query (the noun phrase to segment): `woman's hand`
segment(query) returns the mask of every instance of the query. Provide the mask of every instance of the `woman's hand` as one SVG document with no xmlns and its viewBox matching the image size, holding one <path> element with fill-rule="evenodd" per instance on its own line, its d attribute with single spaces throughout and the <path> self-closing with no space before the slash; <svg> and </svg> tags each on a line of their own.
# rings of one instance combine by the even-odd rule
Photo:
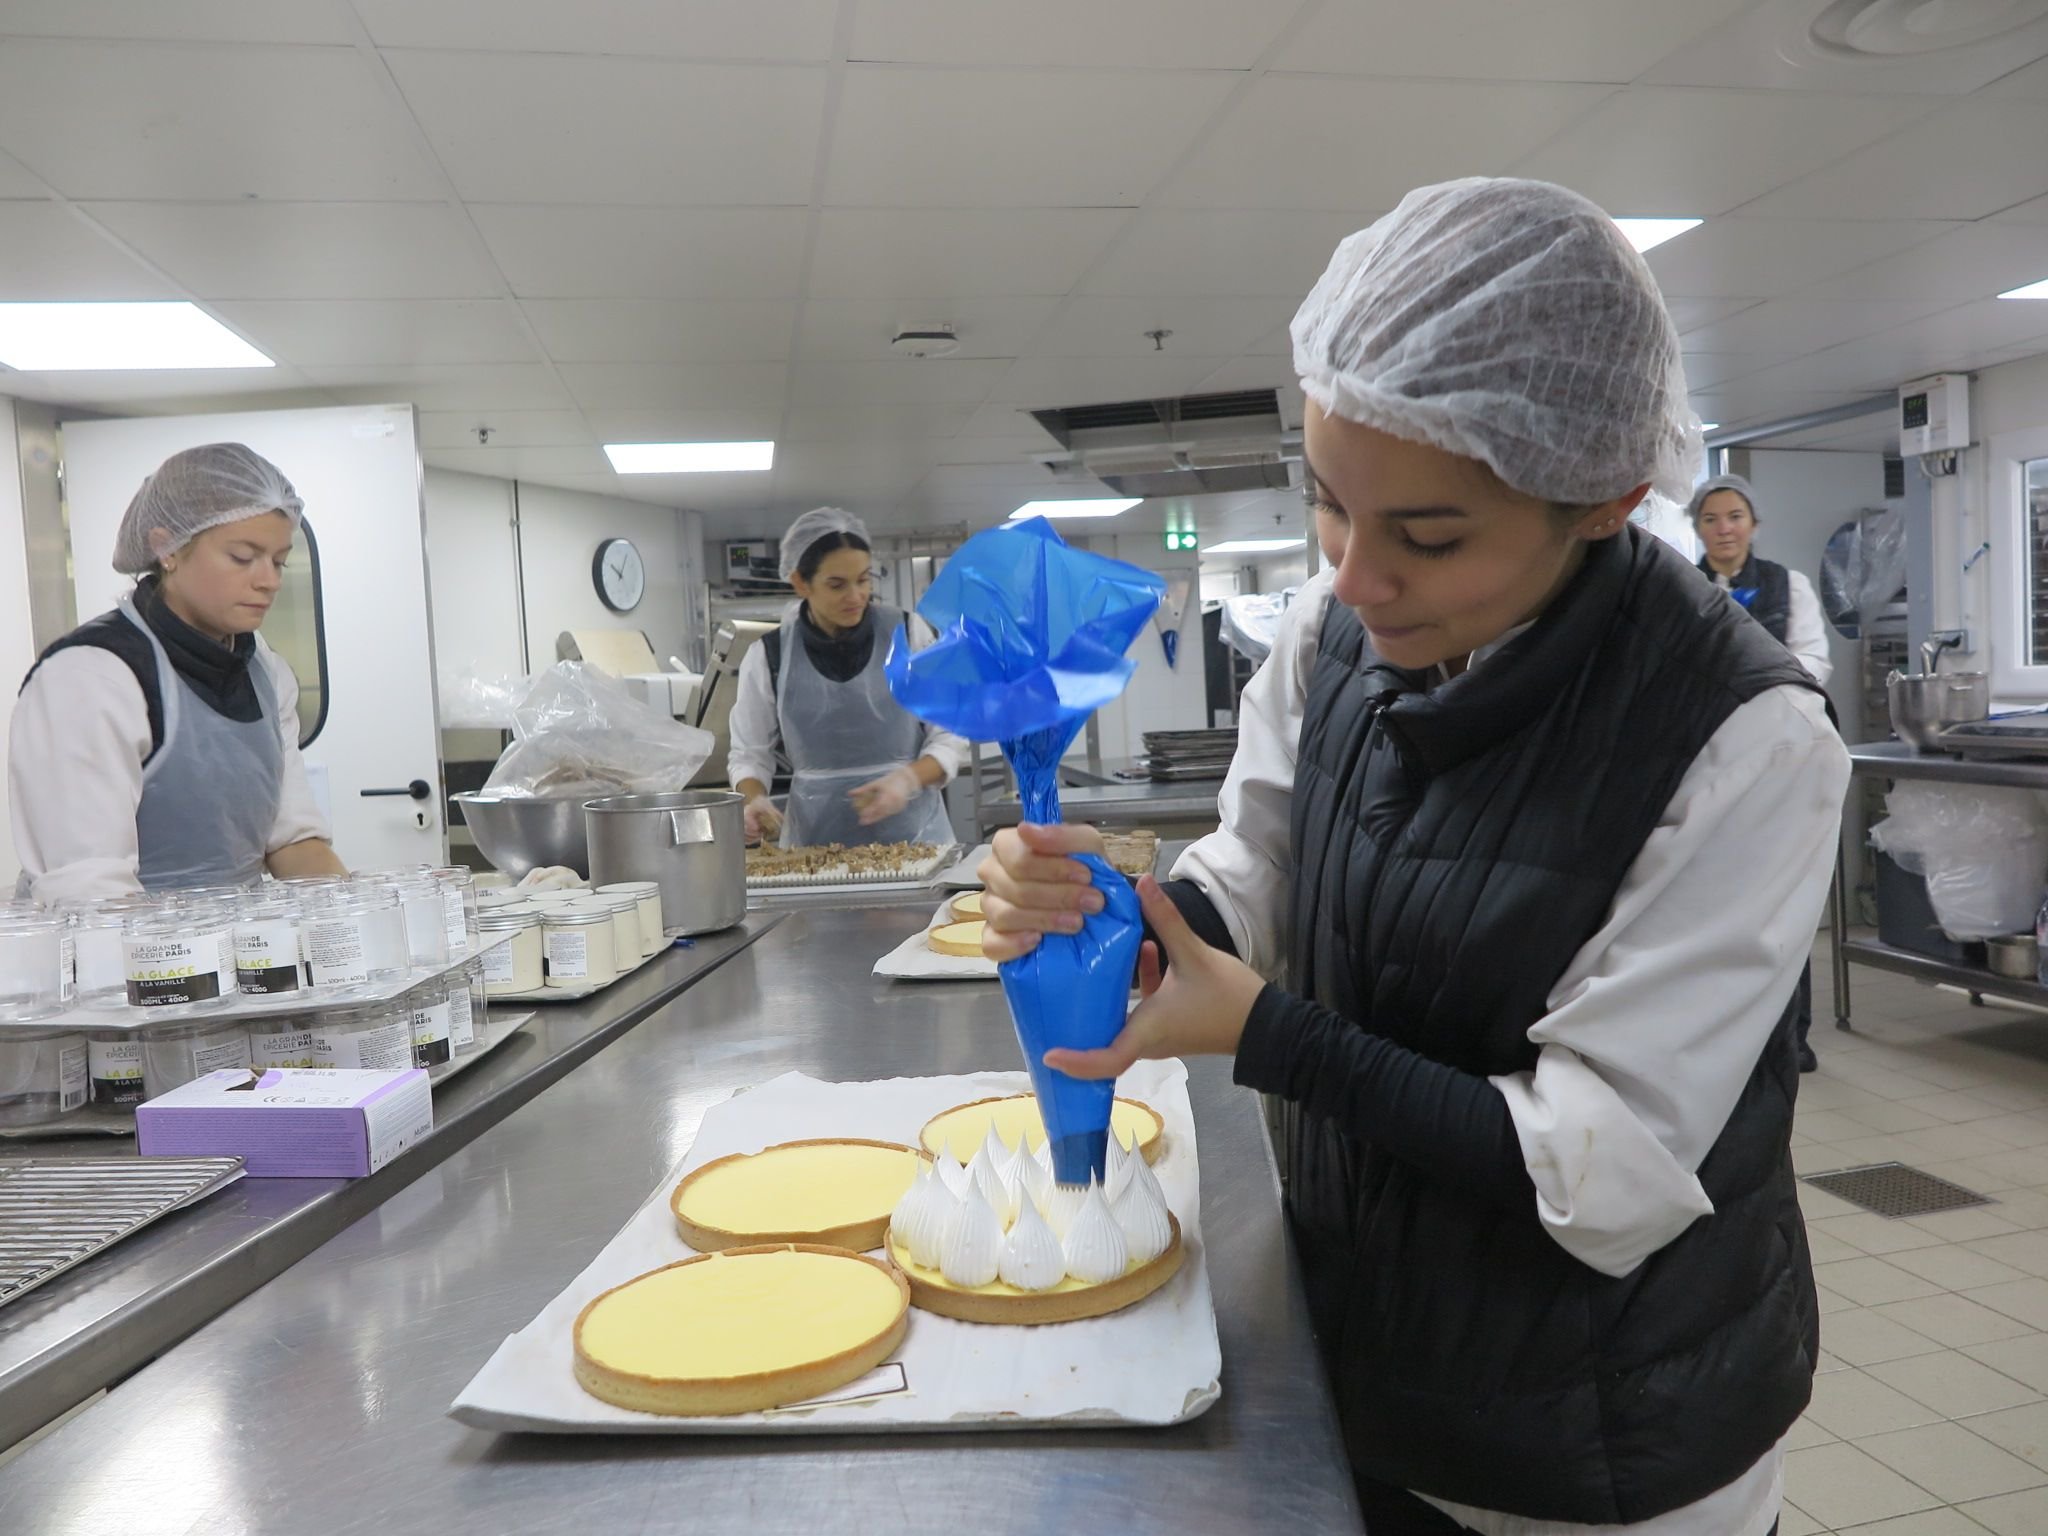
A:
<svg viewBox="0 0 2048 1536">
<path fill-rule="evenodd" d="M 1084 916 L 1103 910 L 1104 896 L 1091 885 L 1092 873 L 1071 855 L 1086 853 L 1102 855 L 1105 847 L 1100 832 L 1086 825 L 1025 825 L 999 831 L 979 872 L 985 886 L 983 953 L 998 962 L 1020 957 L 1036 947 L 1043 933 L 1078 933 Z"/>
<path fill-rule="evenodd" d="M 750 844 L 779 839 L 783 828 L 783 815 L 767 794 L 763 793 L 747 798 L 743 808 L 744 840 Z"/>
<path fill-rule="evenodd" d="M 1157 954 L 1149 943 L 1140 965 L 1141 1003 L 1130 1014 L 1123 1030 L 1109 1046 L 1094 1051 L 1052 1050 L 1043 1057 L 1046 1065 L 1080 1079 L 1114 1078 L 1139 1059 L 1162 1059 L 1191 1054 L 1235 1055 L 1249 1013 L 1265 984 L 1259 974 L 1229 954 L 1200 941 L 1152 876 L 1139 880 L 1138 891 L 1145 916 L 1164 947 L 1167 967 L 1162 980 Z"/>
<path fill-rule="evenodd" d="M 915 767 L 910 764 L 901 764 L 873 780 L 849 791 L 848 797 L 857 812 L 859 823 L 866 826 L 899 814 L 904 811 L 923 786 Z"/>
</svg>

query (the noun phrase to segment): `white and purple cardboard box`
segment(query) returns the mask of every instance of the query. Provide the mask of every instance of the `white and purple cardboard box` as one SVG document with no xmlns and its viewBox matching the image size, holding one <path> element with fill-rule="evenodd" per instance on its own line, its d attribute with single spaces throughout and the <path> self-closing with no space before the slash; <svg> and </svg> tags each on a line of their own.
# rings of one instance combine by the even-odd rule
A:
<svg viewBox="0 0 2048 1536">
<path fill-rule="evenodd" d="M 428 1075 L 423 1069 L 383 1070 L 275 1069 L 259 1072 L 244 1068 L 215 1071 L 139 1105 L 136 1114 L 139 1152 L 143 1155 L 241 1155 L 249 1176 L 334 1178 L 366 1176 L 430 1133 L 433 1121 Z"/>
</svg>

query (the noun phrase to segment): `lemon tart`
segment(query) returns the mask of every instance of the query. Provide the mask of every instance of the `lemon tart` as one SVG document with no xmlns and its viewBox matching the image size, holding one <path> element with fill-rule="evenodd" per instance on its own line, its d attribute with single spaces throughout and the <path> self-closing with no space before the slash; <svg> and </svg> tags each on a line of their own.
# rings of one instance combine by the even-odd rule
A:
<svg viewBox="0 0 2048 1536">
<path fill-rule="evenodd" d="M 949 906 L 952 919 L 957 922 L 983 918 L 982 891 L 969 891 L 956 894 L 950 898 Z"/>
<path fill-rule="evenodd" d="M 887 1252 L 907 1280 L 911 1304 L 921 1310 L 970 1323 L 1029 1325 L 1053 1324 L 1106 1315 L 1137 1304 L 1166 1284 L 1180 1268 L 1185 1253 L 1178 1219 L 1168 1215 L 1171 1238 L 1165 1250 L 1145 1264 L 1130 1264 L 1122 1275 L 1102 1283 L 1088 1283 L 1067 1275 L 1050 1288 L 1031 1292 L 998 1279 L 979 1286 L 959 1285 L 939 1268 L 915 1264 L 907 1244 L 892 1233 Z"/>
<path fill-rule="evenodd" d="M 613 1406 L 666 1415 L 726 1415 L 757 1411 L 803 1401 L 855 1381 L 893 1354 L 907 1330 L 910 1290 L 903 1276 L 880 1261 L 847 1250 L 812 1245 L 752 1246 L 683 1260 L 637 1277 L 594 1298 L 574 1323 L 574 1373 L 583 1390 Z"/>
<path fill-rule="evenodd" d="M 927 935 L 927 946 L 938 954 L 960 957 L 981 957 L 984 921 L 976 919 L 946 924 L 930 930 Z"/>
<path fill-rule="evenodd" d="M 683 1240 L 701 1253 L 762 1244 L 810 1243 L 862 1252 L 882 1245 L 892 1208 L 909 1187 L 925 1156 L 916 1149 L 892 1143 L 852 1139 L 819 1139 L 778 1144 L 752 1154 L 735 1154 L 706 1163 L 679 1182 L 670 1203 Z"/>
<path fill-rule="evenodd" d="M 949 1109 L 927 1122 L 920 1133 L 921 1145 L 934 1156 L 949 1148 L 956 1159 L 966 1161 L 983 1142 L 991 1128 L 1005 1145 L 1014 1148 L 1023 1137 L 1027 1142 L 1026 1150 L 1035 1153 L 1045 1140 L 1045 1131 L 1035 1095 L 1025 1094 L 974 1101 Z M 1147 1163 L 1156 1162 L 1163 1148 L 1163 1118 L 1150 1106 L 1131 1098 L 1117 1097 L 1112 1108 L 1111 1129 L 1125 1147 L 1135 1144 Z"/>
</svg>

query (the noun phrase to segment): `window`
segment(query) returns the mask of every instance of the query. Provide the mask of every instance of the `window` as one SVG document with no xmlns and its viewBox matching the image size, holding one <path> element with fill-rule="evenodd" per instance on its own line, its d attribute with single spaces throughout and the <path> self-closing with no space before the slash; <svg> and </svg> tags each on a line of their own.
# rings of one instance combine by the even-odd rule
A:
<svg viewBox="0 0 2048 1536">
<path fill-rule="evenodd" d="M 2048 457 L 2022 461 L 2020 468 L 2020 489 L 2027 550 L 2025 588 L 2029 608 L 2027 630 L 2027 665 L 2048 666 Z"/>
<path fill-rule="evenodd" d="M 1961 512 L 1944 536 L 1941 502 L 1936 507 L 1935 549 L 1937 569 L 1946 559 L 1988 577 L 1990 604 L 1989 640 L 1993 695 L 2002 701 L 2048 700 L 2048 427 L 1993 436 L 1984 449 L 1985 520 L 1982 534 L 1970 532 L 1968 471 L 1954 483 Z M 1961 622 L 1971 622 L 1966 600 Z"/>
<path fill-rule="evenodd" d="M 290 666 L 300 684 L 299 711 L 301 748 L 317 738 L 326 720 L 328 698 L 318 544 L 310 519 L 304 519 L 294 552 L 285 570 L 283 584 L 263 625 L 263 638 Z"/>
</svg>

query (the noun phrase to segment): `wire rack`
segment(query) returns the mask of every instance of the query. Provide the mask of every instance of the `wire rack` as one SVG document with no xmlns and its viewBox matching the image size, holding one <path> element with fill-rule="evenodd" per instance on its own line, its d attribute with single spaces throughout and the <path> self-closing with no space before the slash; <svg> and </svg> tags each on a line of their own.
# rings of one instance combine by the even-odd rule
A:
<svg viewBox="0 0 2048 1536">
<path fill-rule="evenodd" d="M 0 1161 L 0 1307 L 184 1204 L 205 1195 L 232 1179 L 243 1168 L 240 1157 L 142 1157 L 114 1159 L 23 1158 Z"/>
</svg>

